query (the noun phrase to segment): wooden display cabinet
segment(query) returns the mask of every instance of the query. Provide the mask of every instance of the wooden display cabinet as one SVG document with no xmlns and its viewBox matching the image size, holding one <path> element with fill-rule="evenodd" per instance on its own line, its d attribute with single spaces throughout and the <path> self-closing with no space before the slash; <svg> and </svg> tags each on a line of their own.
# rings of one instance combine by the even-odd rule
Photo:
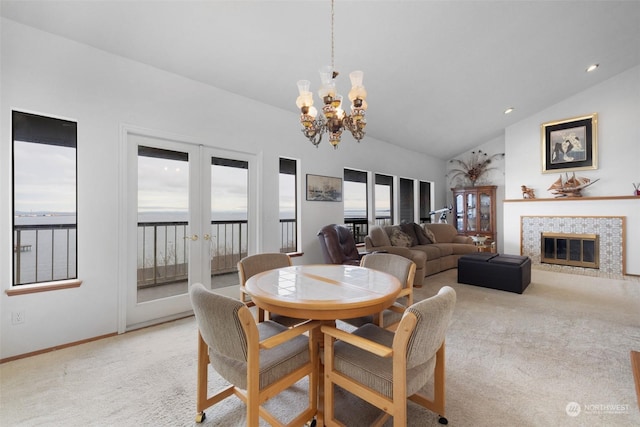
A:
<svg viewBox="0 0 640 427">
<path fill-rule="evenodd" d="M 453 196 L 453 209 L 454 225 L 460 235 L 473 236 L 486 236 L 487 239 L 483 246 L 492 246 L 491 244 L 496 242 L 496 186 L 477 186 L 479 187 L 456 188 L 452 188 Z"/>
</svg>

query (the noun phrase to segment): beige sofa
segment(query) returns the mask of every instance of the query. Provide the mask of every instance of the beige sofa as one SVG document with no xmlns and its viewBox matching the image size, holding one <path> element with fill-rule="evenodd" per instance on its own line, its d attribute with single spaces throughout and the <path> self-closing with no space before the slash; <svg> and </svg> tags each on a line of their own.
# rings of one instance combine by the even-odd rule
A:
<svg viewBox="0 0 640 427">
<path fill-rule="evenodd" d="M 407 224 L 387 226 L 376 226 L 370 227 L 368 235 L 365 239 L 366 250 L 370 252 L 375 251 L 385 251 L 403 256 L 410 259 L 416 263 L 416 272 L 414 286 L 418 287 L 422 285 L 423 278 L 451 268 L 457 268 L 458 259 L 465 254 L 476 252 L 476 248 L 470 237 L 458 235 L 456 229 L 452 225 L 438 223 L 432 224 L 426 223 L 421 225 L 417 224 Z"/>
</svg>

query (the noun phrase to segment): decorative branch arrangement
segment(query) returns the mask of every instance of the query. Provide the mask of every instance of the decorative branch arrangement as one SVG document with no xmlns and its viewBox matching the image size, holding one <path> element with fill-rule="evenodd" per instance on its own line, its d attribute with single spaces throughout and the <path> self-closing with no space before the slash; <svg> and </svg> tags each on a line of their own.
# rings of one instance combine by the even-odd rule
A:
<svg viewBox="0 0 640 427">
<path fill-rule="evenodd" d="M 496 167 L 489 167 L 496 158 L 504 158 L 505 153 L 500 153 L 489 156 L 489 155 L 481 150 L 472 151 L 468 160 L 466 161 L 455 159 L 449 161 L 456 166 L 447 173 L 451 180 L 460 177 L 467 179 L 471 182 L 471 186 L 475 186 L 477 180 L 483 176 L 487 171 L 498 168 Z"/>
</svg>

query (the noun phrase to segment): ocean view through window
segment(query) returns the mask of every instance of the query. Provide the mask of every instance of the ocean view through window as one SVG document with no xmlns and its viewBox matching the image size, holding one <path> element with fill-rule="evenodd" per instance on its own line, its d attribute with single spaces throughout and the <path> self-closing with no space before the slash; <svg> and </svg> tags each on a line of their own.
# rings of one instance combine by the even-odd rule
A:
<svg viewBox="0 0 640 427">
<path fill-rule="evenodd" d="M 77 126 L 76 122 L 16 111 L 12 111 L 13 203 L 13 286 L 40 283 L 77 278 Z"/>
<path fill-rule="evenodd" d="M 368 187 L 368 172 L 345 168 L 343 174 L 344 181 L 343 185 L 344 215 L 344 223 L 348 226 L 352 233 L 357 244 L 364 243 L 364 240 L 368 233 L 368 205 L 367 201 Z"/>
<path fill-rule="evenodd" d="M 279 158 L 279 207 L 280 229 L 280 253 L 292 253 L 298 251 L 297 208 L 298 204 L 298 195 L 297 180 L 298 174 L 297 170 L 298 164 L 297 160 L 286 158 Z"/>
</svg>

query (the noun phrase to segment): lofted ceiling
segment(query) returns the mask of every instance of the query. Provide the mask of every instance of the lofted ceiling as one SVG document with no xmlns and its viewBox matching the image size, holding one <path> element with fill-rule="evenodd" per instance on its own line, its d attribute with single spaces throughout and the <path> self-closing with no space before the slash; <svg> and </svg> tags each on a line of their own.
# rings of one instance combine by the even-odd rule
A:
<svg viewBox="0 0 640 427">
<path fill-rule="evenodd" d="M 506 127 L 628 69 L 640 64 L 640 1 L 359 1 L 335 0 L 335 68 L 341 73 L 337 80 L 338 90 L 346 96 L 350 88 L 348 72 L 362 69 L 368 94 L 367 136 L 446 160 L 503 134 Z M 194 1 L 190 0 L 130 1 L 23 1 L 1 0 L 0 12 L 3 17 L 268 104 L 292 113 L 291 130 L 298 133 L 296 80 L 310 79 L 314 93 L 319 85 L 318 68 L 331 62 L 331 0 L 262 1 Z M 601 65 L 595 72 L 585 73 L 586 66 L 597 62 Z M 516 108 L 509 116 L 503 113 L 508 106 Z M 353 142 L 350 135 L 345 135 L 342 144 Z M 575 116 L 592 113 L 577 109 Z"/>
</svg>

